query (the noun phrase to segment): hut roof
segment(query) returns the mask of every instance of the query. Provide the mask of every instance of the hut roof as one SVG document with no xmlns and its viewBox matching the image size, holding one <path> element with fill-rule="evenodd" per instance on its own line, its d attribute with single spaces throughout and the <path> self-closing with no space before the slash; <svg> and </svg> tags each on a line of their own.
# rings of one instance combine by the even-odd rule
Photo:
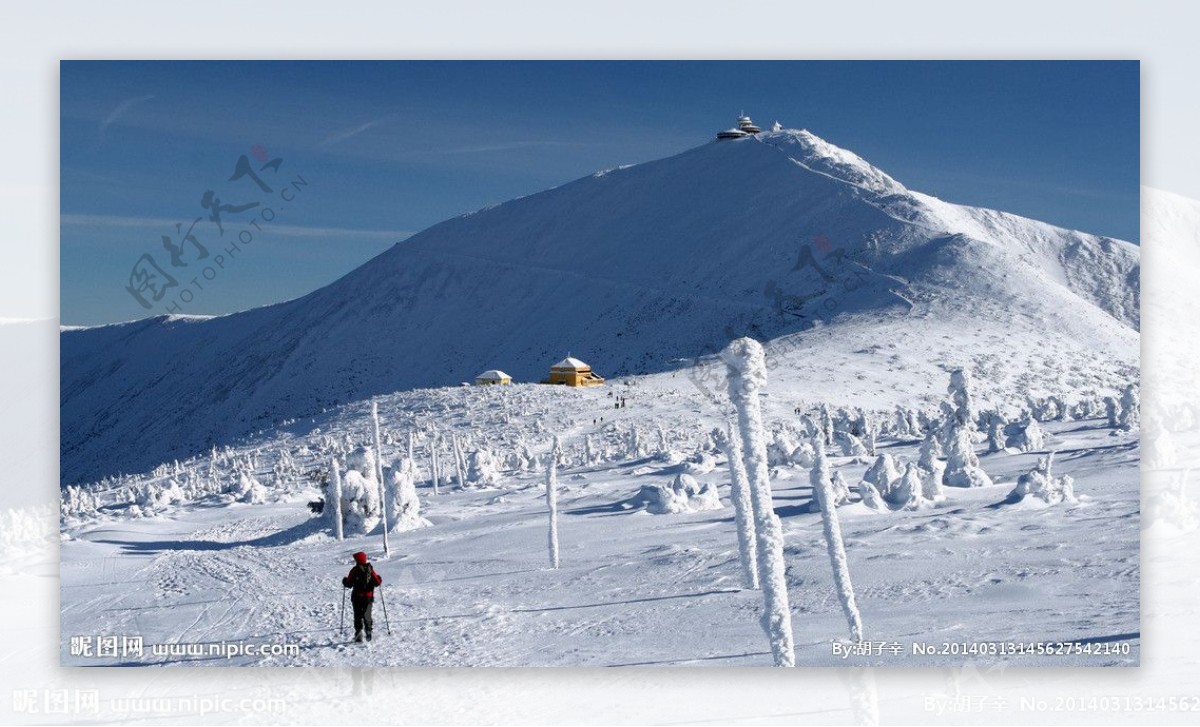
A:
<svg viewBox="0 0 1200 727">
<path fill-rule="evenodd" d="M 507 378 L 511 380 L 511 376 L 500 370 L 493 369 L 484 372 L 476 376 L 477 379 L 503 379 Z"/>
<path fill-rule="evenodd" d="M 560 369 L 577 370 L 590 369 L 589 365 L 576 358 L 568 356 L 553 366 L 552 369 Z"/>
</svg>

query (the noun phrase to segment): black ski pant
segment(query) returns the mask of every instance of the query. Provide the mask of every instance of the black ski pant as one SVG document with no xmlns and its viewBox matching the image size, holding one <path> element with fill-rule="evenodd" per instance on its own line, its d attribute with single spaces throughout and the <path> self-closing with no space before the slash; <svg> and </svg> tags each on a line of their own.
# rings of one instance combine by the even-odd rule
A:
<svg viewBox="0 0 1200 727">
<path fill-rule="evenodd" d="M 356 633 L 360 632 L 364 630 L 369 633 L 373 630 L 372 608 L 373 604 L 373 599 L 360 599 L 352 597 L 351 602 L 353 607 L 354 623 L 354 628 Z"/>
</svg>

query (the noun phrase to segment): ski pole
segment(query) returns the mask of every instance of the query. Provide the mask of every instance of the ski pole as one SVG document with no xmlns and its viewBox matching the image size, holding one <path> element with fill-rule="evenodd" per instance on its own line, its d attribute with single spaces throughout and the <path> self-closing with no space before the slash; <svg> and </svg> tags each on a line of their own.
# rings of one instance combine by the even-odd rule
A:
<svg viewBox="0 0 1200 727">
<path fill-rule="evenodd" d="M 391 635 L 390 627 L 390 623 L 388 619 L 387 613 L 386 602 L 383 591 L 380 585 L 380 596 L 381 604 L 383 608 L 384 617 L 385 621 L 385 626 L 389 635 Z"/>
<path fill-rule="evenodd" d="M 346 590 L 344 586 L 342 591 L 343 595 L 341 606 L 341 612 L 340 619 L 339 632 L 342 636 L 345 633 L 344 626 L 345 598 L 346 600 Z"/>
</svg>

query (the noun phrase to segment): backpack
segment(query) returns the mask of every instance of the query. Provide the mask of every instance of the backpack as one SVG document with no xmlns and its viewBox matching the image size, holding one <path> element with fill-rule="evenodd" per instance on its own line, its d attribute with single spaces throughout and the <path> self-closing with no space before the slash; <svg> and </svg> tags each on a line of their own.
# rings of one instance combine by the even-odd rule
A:
<svg viewBox="0 0 1200 727">
<path fill-rule="evenodd" d="M 365 572 L 362 568 L 356 565 L 353 570 L 352 587 L 354 593 L 372 593 L 376 585 L 374 579 L 375 572 L 372 564 L 367 563 L 367 568 Z"/>
</svg>

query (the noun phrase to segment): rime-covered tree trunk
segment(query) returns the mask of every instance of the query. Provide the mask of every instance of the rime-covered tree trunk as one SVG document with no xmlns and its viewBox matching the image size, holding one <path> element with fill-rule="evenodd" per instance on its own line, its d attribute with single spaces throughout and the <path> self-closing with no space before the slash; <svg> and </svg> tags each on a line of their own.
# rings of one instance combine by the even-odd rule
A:
<svg viewBox="0 0 1200 727">
<path fill-rule="evenodd" d="M 555 436 L 552 448 L 548 456 L 546 483 L 546 492 L 549 516 L 548 541 L 550 568 L 559 569 L 558 511 L 557 506 L 557 468 L 561 450 L 559 438 Z"/>
<path fill-rule="evenodd" d="M 749 589 L 759 589 L 757 554 L 755 538 L 754 516 L 741 445 L 732 422 L 727 419 L 725 432 L 716 431 L 727 457 L 731 480 L 731 499 L 734 506 L 742 573 L 743 587 Z"/>
<path fill-rule="evenodd" d="M 791 667 L 795 665 L 794 644 L 784 562 L 782 528 L 773 508 L 767 461 L 766 444 L 759 394 L 766 381 L 766 364 L 762 346 L 751 338 L 741 338 L 732 342 L 722 355 L 727 365 L 729 395 L 736 409 L 739 433 L 741 437 L 755 523 L 760 584 L 764 598 L 762 625 L 768 636 L 776 666 Z"/>
<path fill-rule="evenodd" d="M 331 457 L 331 478 L 333 486 L 333 510 L 335 525 L 335 536 L 338 541 L 344 541 L 342 503 L 342 483 L 339 465 L 336 457 Z"/>
<path fill-rule="evenodd" d="M 373 422 L 373 428 L 375 455 L 375 473 L 379 485 L 380 499 L 380 513 L 382 520 L 382 525 L 384 556 L 386 558 L 390 557 L 390 550 L 388 536 L 389 529 L 388 516 L 388 505 L 386 487 L 384 482 L 379 418 L 377 402 L 372 400 L 371 411 Z"/>
<path fill-rule="evenodd" d="M 458 482 L 458 489 L 466 489 L 467 485 L 467 481 L 465 475 L 465 462 L 463 458 L 460 443 L 456 433 L 452 437 L 452 447 Z"/>
<path fill-rule="evenodd" d="M 823 443 L 816 437 L 812 441 L 814 449 L 814 465 L 810 473 L 810 483 L 820 504 L 825 540 L 832 568 L 835 585 L 841 605 L 849 626 L 851 638 L 856 643 L 863 640 L 861 617 L 857 607 L 841 532 L 831 477 Z"/>
<path fill-rule="evenodd" d="M 439 494 L 440 466 L 438 454 L 438 443 L 436 434 L 430 436 L 429 451 L 431 482 L 434 496 Z"/>
</svg>

